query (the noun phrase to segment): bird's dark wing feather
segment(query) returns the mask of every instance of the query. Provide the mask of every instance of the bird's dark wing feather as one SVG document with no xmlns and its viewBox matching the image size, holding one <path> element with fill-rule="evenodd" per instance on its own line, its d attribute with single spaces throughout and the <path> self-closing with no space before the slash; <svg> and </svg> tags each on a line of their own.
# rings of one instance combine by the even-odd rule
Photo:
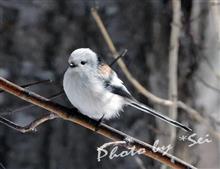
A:
<svg viewBox="0 0 220 169">
<path fill-rule="evenodd" d="M 104 85 L 106 89 L 113 93 L 126 98 L 131 99 L 133 98 L 130 93 L 127 89 L 123 84 L 123 83 L 118 77 L 116 73 L 106 64 L 100 64 L 99 67 L 99 71 L 100 77 L 103 82 Z"/>
<path fill-rule="evenodd" d="M 128 91 L 124 86 L 119 86 L 113 85 L 107 82 L 104 83 L 108 85 L 105 85 L 106 89 L 107 89 L 113 93 L 126 98 L 132 99 L 132 97 L 130 93 Z"/>
</svg>

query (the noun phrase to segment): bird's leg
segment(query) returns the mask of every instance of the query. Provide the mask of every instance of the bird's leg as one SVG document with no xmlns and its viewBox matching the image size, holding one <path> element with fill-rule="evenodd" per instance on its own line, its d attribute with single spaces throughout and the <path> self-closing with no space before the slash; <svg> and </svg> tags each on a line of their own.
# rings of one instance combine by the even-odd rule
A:
<svg viewBox="0 0 220 169">
<path fill-rule="evenodd" d="M 125 141 L 126 146 L 131 147 L 132 146 L 134 141 L 133 138 L 129 137 L 126 137 L 126 139 L 125 137 L 123 141 Z"/>
<path fill-rule="evenodd" d="M 103 122 L 104 114 L 102 116 L 97 122 L 95 126 L 95 131 L 97 132 L 99 129 L 101 122 Z"/>
</svg>

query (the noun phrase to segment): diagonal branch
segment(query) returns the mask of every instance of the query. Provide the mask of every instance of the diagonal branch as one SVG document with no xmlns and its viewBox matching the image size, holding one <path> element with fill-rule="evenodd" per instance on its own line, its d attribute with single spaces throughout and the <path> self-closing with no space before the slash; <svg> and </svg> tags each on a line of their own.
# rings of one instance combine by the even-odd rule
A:
<svg viewBox="0 0 220 169">
<path fill-rule="evenodd" d="M 13 95 L 19 98 L 28 102 L 36 105 L 44 109 L 54 113 L 62 119 L 76 123 L 84 127 L 97 132 L 97 133 L 110 139 L 116 141 L 122 141 L 129 140 L 127 139 L 132 140 L 129 146 L 124 146 L 127 148 L 131 147 L 130 146 L 130 145 L 135 146 L 135 149 L 138 150 L 141 148 L 145 150 L 145 151 L 144 155 L 151 158 L 156 160 L 173 168 L 177 169 L 190 168 L 194 169 L 196 168 L 192 166 L 181 160 L 176 157 L 169 154 L 163 155 L 163 152 L 159 151 L 157 152 L 153 152 L 152 150 L 153 146 L 144 142 L 143 142 L 111 127 L 102 123 L 100 125 L 98 130 L 96 130 L 97 128 L 97 121 L 90 118 L 80 113 L 75 109 L 74 114 L 72 109 L 69 109 L 63 106 L 53 102 L 39 95 L 25 89 L 12 83 L 1 77 L 0 78 L 0 88 Z"/>
<path fill-rule="evenodd" d="M 127 51 L 127 49 L 123 50 L 112 62 L 109 66 L 112 67 L 117 61 L 118 60 L 126 55 Z"/>
<path fill-rule="evenodd" d="M 12 115 L 12 114 L 23 111 L 24 110 L 31 108 L 37 105 L 29 104 L 28 104 L 26 105 L 21 107 L 11 110 L 10 109 L 6 111 L 0 113 L 0 116 Z M 61 91 L 48 97 L 49 100 L 52 100 L 58 97 L 63 94 L 64 94 L 64 92 L 62 89 Z"/>
<path fill-rule="evenodd" d="M 36 131 L 36 128 L 43 123 L 45 123 L 45 122 L 53 119 L 58 118 L 58 116 L 54 114 L 47 114 L 49 115 L 44 115 L 44 116 L 40 118 L 35 120 L 28 125 L 23 127 L 18 125 L 11 121 L 5 118 L 0 116 L 0 123 L 2 123 L 11 128 L 20 132 L 24 133 Z"/>
<path fill-rule="evenodd" d="M 143 85 L 138 82 L 136 78 L 132 75 L 127 67 L 124 62 L 123 59 L 119 59 L 117 62 L 119 66 L 127 78 L 138 92 L 139 92 L 144 96 L 153 102 L 153 103 L 165 106 L 169 106 L 168 107 L 173 105 L 173 102 L 170 100 L 164 99 L 157 96 L 152 93 L 146 89 Z M 209 130 L 212 134 L 215 137 L 220 140 L 220 133 L 216 131 L 211 127 L 206 119 L 201 116 L 199 112 L 186 104 L 182 101 L 178 100 L 177 103 L 178 108 L 185 110 L 185 112 L 189 114 L 191 118 L 197 121 L 197 122 L 206 124 Z M 116 58 L 118 55 L 118 53 L 101 19 L 96 9 L 92 7 L 91 12 L 91 13 L 97 25 L 101 32 L 104 39 L 105 40 L 108 47 L 111 52 L 113 57 Z"/>
<path fill-rule="evenodd" d="M 44 83 L 49 83 L 47 82 L 51 83 L 53 81 L 51 80 L 43 80 L 39 81 L 33 82 L 23 85 L 20 86 L 24 88 L 31 86 Z M 5 92 L 2 90 L 0 90 L 0 93 Z"/>
</svg>

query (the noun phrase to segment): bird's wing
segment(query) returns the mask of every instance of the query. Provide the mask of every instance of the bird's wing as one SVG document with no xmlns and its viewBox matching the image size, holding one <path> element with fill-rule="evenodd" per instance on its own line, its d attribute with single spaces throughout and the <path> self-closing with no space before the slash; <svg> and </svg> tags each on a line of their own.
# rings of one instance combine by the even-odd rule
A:
<svg viewBox="0 0 220 169">
<path fill-rule="evenodd" d="M 164 116 L 160 113 L 159 113 L 145 105 L 139 102 L 135 99 L 132 96 L 125 86 L 124 86 L 122 81 L 118 78 L 117 74 L 107 65 L 105 64 L 101 64 L 99 67 L 99 72 L 100 78 L 101 78 L 106 89 L 113 93 L 123 97 L 123 98 L 127 99 L 127 100 L 129 104 L 130 105 L 142 111 L 152 115 L 161 119 L 173 125 L 181 128 L 187 131 L 192 131 L 191 129 L 184 125 L 165 116 Z"/>
<path fill-rule="evenodd" d="M 122 81 L 118 78 L 117 74 L 106 64 L 100 64 L 99 67 L 99 73 L 100 77 L 103 81 L 105 88 L 113 93 L 126 98 L 131 99 L 133 98 L 130 93 L 124 85 Z"/>
</svg>

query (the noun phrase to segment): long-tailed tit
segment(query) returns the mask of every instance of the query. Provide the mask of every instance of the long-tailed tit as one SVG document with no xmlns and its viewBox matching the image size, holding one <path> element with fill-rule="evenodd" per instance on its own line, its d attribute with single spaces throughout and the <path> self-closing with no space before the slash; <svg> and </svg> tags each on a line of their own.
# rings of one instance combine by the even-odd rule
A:
<svg viewBox="0 0 220 169">
<path fill-rule="evenodd" d="M 68 61 L 69 67 L 66 71 L 64 77 L 63 84 L 64 90 L 70 102 L 82 113 L 94 119 L 108 119 L 116 117 L 120 114 L 119 113 L 125 105 L 129 105 L 138 109 L 161 119 L 177 127 L 179 127 L 187 131 L 191 131 L 191 129 L 182 124 L 167 117 L 162 115 L 159 113 L 134 99 L 123 83 L 118 77 L 116 73 L 106 64 L 102 63 L 96 53 L 88 48 L 81 48 L 73 51 L 70 56 Z"/>
</svg>

